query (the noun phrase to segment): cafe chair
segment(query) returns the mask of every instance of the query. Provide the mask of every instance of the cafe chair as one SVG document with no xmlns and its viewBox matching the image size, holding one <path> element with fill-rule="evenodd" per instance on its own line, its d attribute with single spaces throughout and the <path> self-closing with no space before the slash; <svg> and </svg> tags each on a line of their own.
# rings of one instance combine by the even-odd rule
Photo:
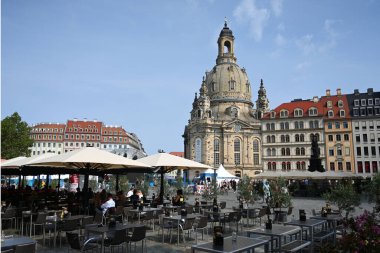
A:
<svg viewBox="0 0 380 253">
<path fill-rule="evenodd" d="M 69 244 L 68 248 L 68 252 L 70 252 L 70 250 L 74 250 L 82 252 L 85 252 L 91 250 L 93 253 L 93 250 L 96 250 L 97 253 L 99 248 L 95 240 L 92 238 L 90 238 L 86 240 L 84 240 L 84 236 L 81 236 L 77 233 L 67 232 L 66 234 L 67 240 Z"/>
<path fill-rule="evenodd" d="M 66 232 L 67 235 L 67 232 L 72 232 L 77 230 L 80 229 L 79 223 L 80 221 L 80 219 L 67 219 L 69 220 L 64 220 L 64 221 L 61 228 L 60 228 L 58 232 L 60 239 L 60 248 L 62 244 L 62 239 L 61 234 L 62 232 Z"/>
<path fill-rule="evenodd" d="M 93 220 L 93 223 L 97 224 L 101 225 L 100 224 L 104 225 L 105 223 L 105 218 L 103 214 L 104 213 L 96 212 Z"/>
<path fill-rule="evenodd" d="M 32 243 L 28 244 L 16 245 L 15 251 L 13 252 L 18 253 L 35 253 L 36 251 L 36 245 L 35 243 Z"/>
<path fill-rule="evenodd" d="M 93 216 L 85 216 L 84 218 L 83 216 L 80 226 L 80 232 L 81 236 L 83 233 L 82 233 L 85 229 L 87 225 L 94 224 L 93 220 L 94 220 Z"/>
<path fill-rule="evenodd" d="M 13 223 L 15 228 L 16 228 L 16 222 L 17 220 L 16 215 L 17 211 L 16 208 L 12 207 L 8 207 L 5 211 L 1 216 L 1 220 L 3 225 L 4 223 L 2 222 L 6 221 L 10 221 L 11 228 L 13 227 Z"/>
<path fill-rule="evenodd" d="M 195 218 L 185 218 L 185 220 L 182 224 L 182 221 L 179 225 L 179 229 L 181 229 L 177 231 L 177 233 L 182 232 L 182 235 L 184 243 L 186 242 L 185 239 L 185 234 L 186 230 L 188 233 L 188 237 L 190 236 L 190 232 L 193 231 L 194 231 L 193 225 L 195 220 Z"/>
<path fill-rule="evenodd" d="M 149 223 L 152 227 L 153 225 L 153 232 L 154 230 L 154 211 L 150 210 L 152 211 L 147 210 L 146 212 L 145 210 L 145 215 L 140 217 L 140 221 L 144 223 Z"/>
<path fill-rule="evenodd" d="M 172 221 L 164 219 L 165 214 L 161 214 L 159 217 L 159 225 L 158 236 L 161 230 L 162 232 L 162 241 L 164 244 L 164 236 L 165 230 L 168 230 L 168 234 L 171 238 L 171 232 L 173 228 L 176 229 L 177 227 L 177 222 L 175 225 Z"/>
<path fill-rule="evenodd" d="M 196 243 L 197 245 L 197 235 L 199 230 L 203 231 L 202 232 L 202 241 L 203 239 L 204 232 L 205 230 L 208 235 L 208 229 L 207 225 L 208 221 L 208 217 L 206 216 L 201 216 L 197 222 L 194 222 L 193 226 L 195 234 Z"/>
<path fill-rule="evenodd" d="M 123 218 L 125 222 L 129 222 L 128 221 L 131 217 L 132 219 L 131 215 L 131 214 L 132 213 L 128 212 L 134 208 L 131 206 L 127 207 L 124 207 L 123 210 Z"/>
<path fill-rule="evenodd" d="M 127 243 L 129 246 L 129 252 L 131 252 L 131 244 L 134 243 L 135 243 L 135 253 L 136 251 L 136 243 L 140 241 L 142 241 L 142 248 L 141 252 L 144 252 L 144 245 L 145 243 L 145 248 L 147 248 L 146 245 L 146 227 L 144 226 L 139 226 L 134 228 L 132 234 L 129 236 L 127 236 Z"/>
<path fill-rule="evenodd" d="M 185 207 L 187 214 L 193 214 L 194 210 L 193 206 L 187 206 Z"/>
<path fill-rule="evenodd" d="M 123 252 L 123 245 L 126 244 L 127 240 L 127 230 L 126 228 L 124 229 L 115 230 L 112 237 L 108 238 L 104 241 L 104 246 L 110 248 L 111 252 L 113 252 L 113 248 L 116 247 L 118 247 L 118 249 L 121 245 L 121 252 Z"/>
<path fill-rule="evenodd" d="M 39 212 L 36 219 L 34 223 L 32 223 L 33 229 L 33 233 L 35 237 L 36 233 L 36 226 L 40 226 L 42 228 L 43 234 L 43 240 L 45 240 L 45 229 L 46 221 L 47 213 L 43 212 Z"/>
<path fill-rule="evenodd" d="M 159 223 L 159 219 L 160 215 L 164 214 L 163 213 L 163 210 L 161 209 L 157 210 L 153 213 L 153 231 L 154 229 L 154 225 L 158 225 Z"/>
</svg>

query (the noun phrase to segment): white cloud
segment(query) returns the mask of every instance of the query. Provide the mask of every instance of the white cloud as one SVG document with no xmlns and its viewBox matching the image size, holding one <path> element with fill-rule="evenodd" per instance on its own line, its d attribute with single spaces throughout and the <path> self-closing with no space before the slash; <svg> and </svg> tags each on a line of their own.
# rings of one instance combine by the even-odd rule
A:
<svg viewBox="0 0 380 253">
<path fill-rule="evenodd" d="M 340 21 L 338 20 L 331 20 L 327 19 L 324 23 L 324 30 L 326 34 L 326 41 L 320 46 L 319 51 L 321 52 L 325 52 L 335 47 L 337 43 L 337 40 L 338 34 L 333 27 L 336 23 L 340 23 Z"/>
<path fill-rule="evenodd" d="M 302 50 L 304 54 L 308 55 L 314 53 L 316 50 L 316 46 L 313 41 L 313 36 L 312 34 L 308 34 L 304 36 L 297 40 L 296 39 L 296 44 L 298 48 Z"/>
<path fill-rule="evenodd" d="M 281 22 L 277 27 L 278 31 L 282 31 L 281 32 L 285 31 L 285 27 L 284 23 Z"/>
<path fill-rule="evenodd" d="M 304 62 L 302 62 L 296 65 L 296 70 L 299 71 L 304 69 L 309 66 L 310 66 L 310 62 L 306 61 Z"/>
<path fill-rule="evenodd" d="M 271 3 L 271 7 L 273 12 L 276 17 L 280 16 L 282 12 L 283 0 L 271 0 L 270 5 Z"/>
<path fill-rule="evenodd" d="M 250 30 L 253 36 L 256 41 L 260 41 L 263 35 L 263 31 L 270 16 L 269 10 L 265 8 L 258 8 L 256 5 L 254 0 L 243 0 L 235 9 L 233 14 L 239 23 L 248 23 L 250 27 Z"/>
<path fill-rule="evenodd" d="M 275 42 L 277 46 L 281 46 L 280 47 L 285 45 L 286 44 L 286 40 L 281 34 L 277 34 L 276 39 L 275 37 Z"/>
</svg>

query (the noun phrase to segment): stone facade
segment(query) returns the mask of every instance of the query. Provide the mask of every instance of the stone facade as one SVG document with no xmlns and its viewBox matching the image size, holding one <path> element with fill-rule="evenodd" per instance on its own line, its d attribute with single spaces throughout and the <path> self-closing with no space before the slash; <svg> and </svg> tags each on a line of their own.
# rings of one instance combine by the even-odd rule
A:
<svg viewBox="0 0 380 253">
<path fill-rule="evenodd" d="M 266 97 L 266 92 L 262 81 L 257 104 L 261 107 L 254 109 L 252 100 L 251 87 L 247 74 L 244 68 L 240 68 L 236 63 L 234 48 L 234 37 L 231 31 L 225 23 L 218 40 L 218 54 L 215 65 L 212 70 L 207 72 L 202 82 L 199 97 L 196 93 L 191 112 L 191 117 L 185 129 L 184 134 L 185 157 L 217 168 L 221 163 L 232 174 L 237 175 L 246 174 L 252 176 L 255 172 L 262 169 L 261 136 L 261 125 L 258 119 L 258 111 L 261 115 L 268 110 L 268 101 Z M 195 177 L 195 172 L 190 171 L 185 173 L 190 176 L 186 180 L 191 180 Z"/>
</svg>

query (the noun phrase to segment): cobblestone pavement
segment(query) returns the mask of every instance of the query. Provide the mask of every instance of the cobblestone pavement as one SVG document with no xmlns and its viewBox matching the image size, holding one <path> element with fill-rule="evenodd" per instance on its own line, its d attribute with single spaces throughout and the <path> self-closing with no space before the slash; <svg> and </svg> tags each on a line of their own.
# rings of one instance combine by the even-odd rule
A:
<svg viewBox="0 0 380 253">
<path fill-rule="evenodd" d="M 168 238 L 163 244 L 161 241 L 161 234 L 158 236 L 157 230 L 153 232 L 150 228 L 147 233 L 147 238 L 146 242 L 147 248 L 147 252 L 152 252 L 159 253 L 163 252 L 167 253 L 182 252 L 190 252 L 191 245 L 195 244 L 194 234 L 189 238 L 186 237 L 186 242 L 181 241 L 177 246 L 176 239 L 176 233 L 173 234 L 173 240 L 170 244 Z M 298 210 L 302 209 L 306 210 L 307 215 L 311 215 L 311 209 L 319 210 L 325 203 L 325 201 L 319 198 L 292 198 L 292 202 L 294 207 L 293 213 L 294 217 L 288 217 L 288 219 L 294 218 L 298 219 Z M 48 253 L 59 253 L 67 252 L 68 246 L 63 237 L 62 243 L 63 242 L 62 248 L 58 248 L 54 249 L 46 244 L 44 248 L 42 245 L 42 236 L 37 236 L 36 238 L 38 242 L 37 248 L 37 252 Z M 218 197 L 218 201 L 226 201 L 227 205 L 226 209 L 232 209 L 233 206 L 238 206 L 237 195 L 231 191 L 229 193 Z M 361 213 L 366 209 L 372 211 L 373 205 L 363 200 L 360 206 L 356 208 L 354 215 L 357 215 Z M 198 243 L 212 241 L 212 236 L 204 234 L 204 240 L 200 240 L 202 234 L 198 233 Z M 259 226 L 261 226 L 258 223 L 253 226 L 243 226 L 243 230 L 238 232 L 239 235 L 244 235 L 246 230 Z M 194 203 L 195 196 L 188 196 L 187 202 L 191 204 Z M 141 243 L 137 243 L 137 248 L 136 252 L 141 252 Z M 264 203 L 257 202 L 252 206 L 261 207 Z M 257 250 L 254 252 L 261 252 L 263 251 Z M 134 247 L 132 247 L 132 252 L 134 252 Z M 230 230 L 227 234 L 232 232 Z"/>
</svg>

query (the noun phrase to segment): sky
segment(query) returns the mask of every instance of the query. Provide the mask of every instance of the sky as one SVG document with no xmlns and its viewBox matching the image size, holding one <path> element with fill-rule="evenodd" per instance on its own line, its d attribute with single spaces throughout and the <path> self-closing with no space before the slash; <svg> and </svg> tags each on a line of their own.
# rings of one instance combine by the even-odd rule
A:
<svg viewBox="0 0 380 253">
<path fill-rule="evenodd" d="M 362 92 L 371 87 L 379 92 L 380 54 L 380 1 L 370 0 L 242 0 L 235 1 L 219 0 L 141 0 L 64 0 L 1 0 L 1 119 L 16 112 L 30 125 L 45 122 L 65 123 L 69 119 L 75 118 L 101 121 L 108 125 L 120 125 L 130 132 L 136 133 L 142 142 L 147 153 L 152 155 L 162 148 L 166 152 L 183 151 L 183 131 L 189 119 L 195 92 L 199 92 L 204 72 L 213 68 L 217 55 L 217 40 L 226 18 L 235 38 L 235 54 L 239 66 L 246 69 L 252 88 L 252 99 L 256 102 L 260 79 L 263 79 L 271 109 L 283 103 L 299 98 L 307 99 L 325 94 L 326 89 L 331 89 L 333 95 L 338 87 L 345 93 L 352 93 L 356 88 Z"/>
</svg>

